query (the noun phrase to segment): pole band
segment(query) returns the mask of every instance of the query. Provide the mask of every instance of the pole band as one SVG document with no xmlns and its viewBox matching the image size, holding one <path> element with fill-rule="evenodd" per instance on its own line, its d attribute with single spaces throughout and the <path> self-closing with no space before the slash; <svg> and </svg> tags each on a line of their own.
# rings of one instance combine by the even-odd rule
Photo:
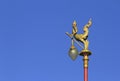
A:
<svg viewBox="0 0 120 81">
<path fill-rule="evenodd" d="M 84 60 L 84 67 L 87 68 L 88 68 L 88 62 L 89 60 L 88 55 L 84 55 L 83 62 Z"/>
</svg>

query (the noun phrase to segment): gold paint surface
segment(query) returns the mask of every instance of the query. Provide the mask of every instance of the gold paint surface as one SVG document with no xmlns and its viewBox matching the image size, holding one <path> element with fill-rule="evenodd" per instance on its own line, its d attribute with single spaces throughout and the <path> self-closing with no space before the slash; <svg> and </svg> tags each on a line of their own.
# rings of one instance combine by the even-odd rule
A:
<svg viewBox="0 0 120 81">
<path fill-rule="evenodd" d="M 92 54 L 91 51 L 87 50 L 82 50 L 80 53 L 81 56 L 88 55 L 88 56 Z"/>
<path fill-rule="evenodd" d="M 88 67 L 88 63 L 89 59 L 87 55 L 84 55 L 83 59 L 84 63 L 84 67 L 87 68 Z"/>
<path fill-rule="evenodd" d="M 84 33 L 82 34 L 77 34 L 78 31 L 77 26 L 77 24 L 75 20 L 72 25 L 73 27 L 72 34 L 77 41 L 79 41 L 84 44 L 84 50 L 88 50 L 89 41 L 87 40 L 88 36 L 89 30 L 88 30 L 92 23 L 91 18 L 88 22 L 83 28 Z"/>
</svg>

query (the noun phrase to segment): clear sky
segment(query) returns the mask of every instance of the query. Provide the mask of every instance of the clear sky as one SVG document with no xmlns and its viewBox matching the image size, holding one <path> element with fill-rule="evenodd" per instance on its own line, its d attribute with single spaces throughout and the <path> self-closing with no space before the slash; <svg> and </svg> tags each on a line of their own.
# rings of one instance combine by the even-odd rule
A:
<svg viewBox="0 0 120 81">
<path fill-rule="evenodd" d="M 120 0 L 1 0 L 0 3 L 0 81 L 83 81 L 83 64 L 82 57 L 79 56 L 75 61 L 71 60 L 68 55 L 68 51 L 71 45 L 71 41 L 69 37 L 64 33 L 67 32 L 71 33 L 72 29 L 72 23 L 75 19 L 78 25 L 79 33 L 83 33 L 82 29 L 84 25 L 88 22 L 89 18 L 92 18 L 93 23 L 90 29 L 89 36 L 90 45 L 89 48 L 92 52 L 89 62 L 89 81 L 120 81 L 120 50 L 120 21 Z M 81 50 L 78 46 L 79 51 Z"/>
</svg>

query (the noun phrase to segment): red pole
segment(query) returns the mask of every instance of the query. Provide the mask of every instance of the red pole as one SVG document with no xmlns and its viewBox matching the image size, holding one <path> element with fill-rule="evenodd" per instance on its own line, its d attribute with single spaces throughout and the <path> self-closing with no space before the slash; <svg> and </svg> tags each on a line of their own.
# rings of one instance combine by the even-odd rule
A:
<svg viewBox="0 0 120 81">
<path fill-rule="evenodd" d="M 84 81 L 88 81 L 88 62 L 89 58 L 88 60 L 88 56 L 89 55 L 85 54 L 83 59 L 84 63 Z"/>
<path fill-rule="evenodd" d="M 82 57 L 83 55 L 84 68 L 84 81 L 88 81 L 88 63 L 89 59 L 88 56 L 92 54 L 91 53 L 89 50 L 83 50 L 80 54 Z"/>
<path fill-rule="evenodd" d="M 88 81 L 88 68 L 85 68 L 84 66 L 84 81 Z"/>
</svg>

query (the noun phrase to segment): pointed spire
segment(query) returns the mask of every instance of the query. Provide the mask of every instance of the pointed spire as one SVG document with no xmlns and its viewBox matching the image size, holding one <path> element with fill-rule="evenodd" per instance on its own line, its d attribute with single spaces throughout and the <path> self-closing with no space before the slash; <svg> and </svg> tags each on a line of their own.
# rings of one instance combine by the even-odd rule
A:
<svg viewBox="0 0 120 81">
<path fill-rule="evenodd" d="M 75 20 L 74 19 L 73 25 L 76 25 L 77 24 Z"/>
</svg>

